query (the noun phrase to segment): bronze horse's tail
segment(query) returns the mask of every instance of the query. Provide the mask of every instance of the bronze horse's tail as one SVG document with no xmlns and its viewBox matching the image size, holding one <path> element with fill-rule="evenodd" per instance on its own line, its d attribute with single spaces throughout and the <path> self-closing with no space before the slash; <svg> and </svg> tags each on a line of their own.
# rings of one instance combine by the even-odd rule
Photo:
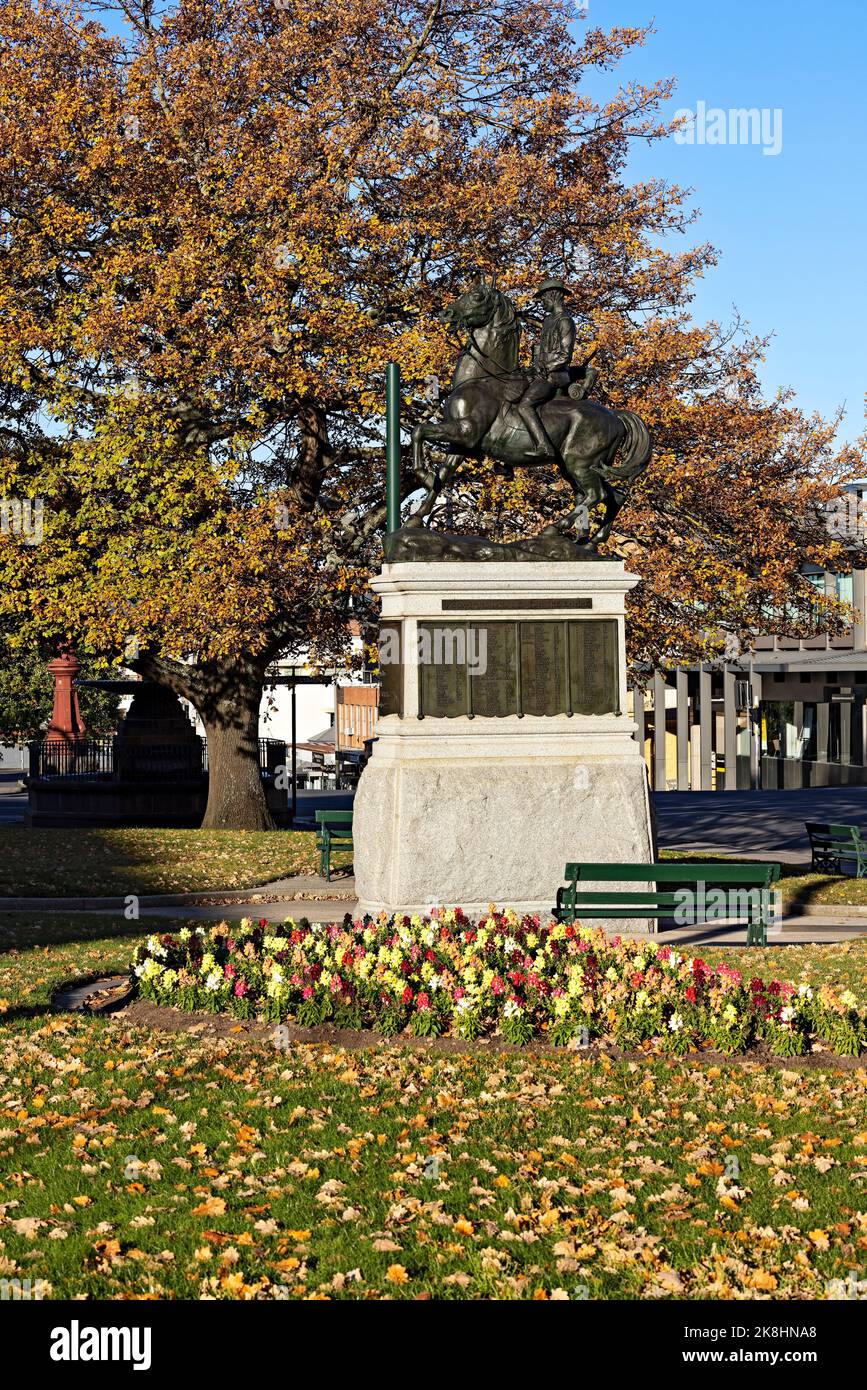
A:
<svg viewBox="0 0 867 1390">
<path fill-rule="evenodd" d="M 646 467 L 652 455 L 652 443 L 648 429 L 639 416 L 629 410 L 614 410 L 613 412 L 622 422 L 626 430 L 626 438 L 620 452 L 620 462 L 602 466 L 599 471 L 608 483 L 615 488 L 620 488 L 632 482 Z"/>
</svg>

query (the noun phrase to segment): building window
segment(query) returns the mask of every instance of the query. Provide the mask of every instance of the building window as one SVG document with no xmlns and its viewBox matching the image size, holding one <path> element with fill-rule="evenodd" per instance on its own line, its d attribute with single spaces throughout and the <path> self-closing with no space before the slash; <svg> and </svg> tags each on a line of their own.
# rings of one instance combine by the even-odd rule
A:
<svg viewBox="0 0 867 1390">
<path fill-rule="evenodd" d="M 844 575 L 835 575 L 835 591 L 837 600 L 850 605 L 853 603 L 853 577 L 851 573 Z"/>
</svg>

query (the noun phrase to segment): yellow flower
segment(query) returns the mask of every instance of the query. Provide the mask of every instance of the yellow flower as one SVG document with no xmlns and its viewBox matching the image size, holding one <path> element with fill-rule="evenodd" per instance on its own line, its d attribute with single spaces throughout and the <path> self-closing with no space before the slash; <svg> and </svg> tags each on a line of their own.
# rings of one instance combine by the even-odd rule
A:
<svg viewBox="0 0 867 1390">
<path fill-rule="evenodd" d="M 386 1274 L 386 1280 L 391 1283 L 396 1284 L 406 1284 L 409 1280 L 409 1276 L 405 1268 L 400 1264 L 394 1264 L 388 1267 Z"/>
</svg>

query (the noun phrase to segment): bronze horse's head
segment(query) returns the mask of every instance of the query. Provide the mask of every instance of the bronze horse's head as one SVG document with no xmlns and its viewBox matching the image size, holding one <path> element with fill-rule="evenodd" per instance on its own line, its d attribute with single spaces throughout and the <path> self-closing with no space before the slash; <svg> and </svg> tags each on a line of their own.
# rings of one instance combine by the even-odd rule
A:
<svg viewBox="0 0 867 1390">
<path fill-rule="evenodd" d="M 439 316 L 441 321 L 453 327 L 472 329 L 482 327 L 489 322 L 496 304 L 497 293 L 495 278 L 482 275 L 449 306 Z"/>
</svg>

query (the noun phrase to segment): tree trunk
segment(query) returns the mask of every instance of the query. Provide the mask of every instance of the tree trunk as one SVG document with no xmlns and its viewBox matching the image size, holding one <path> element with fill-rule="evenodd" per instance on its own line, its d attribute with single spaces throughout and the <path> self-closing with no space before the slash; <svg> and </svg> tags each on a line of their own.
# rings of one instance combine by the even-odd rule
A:
<svg viewBox="0 0 867 1390">
<path fill-rule="evenodd" d="M 260 682 L 252 687 L 236 688 L 217 699 L 204 701 L 199 710 L 205 726 L 208 750 L 209 780 L 208 802 L 201 829 L 272 830 L 275 825 L 266 802 L 259 761 L 258 728 L 262 686 Z"/>
<path fill-rule="evenodd" d="M 163 684 L 194 705 L 206 729 L 209 771 L 209 794 L 202 829 L 272 830 L 276 827 L 267 804 L 260 770 L 258 736 L 259 714 L 268 655 L 227 658 L 197 665 L 144 653 L 129 665 L 144 675 Z"/>
</svg>

